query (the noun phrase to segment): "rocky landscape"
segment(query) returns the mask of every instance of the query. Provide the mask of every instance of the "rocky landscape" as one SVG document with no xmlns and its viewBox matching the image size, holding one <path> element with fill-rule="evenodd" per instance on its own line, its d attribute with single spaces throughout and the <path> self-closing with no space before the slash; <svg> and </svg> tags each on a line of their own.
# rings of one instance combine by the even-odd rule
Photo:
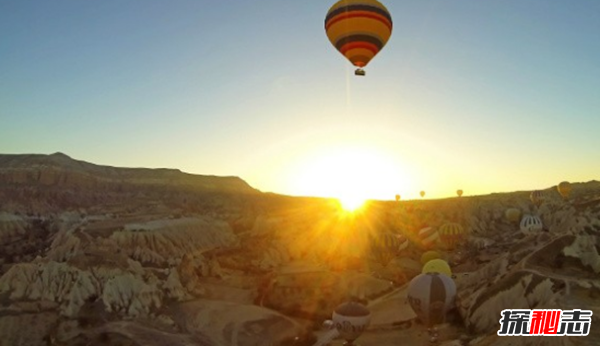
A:
<svg viewBox="0 0 600 346">
<path fill-rule="evenodd" d="M 199 176 L 168 169 L 119 168 L 94 165 L 59 153 L 51 155 L 0 155 L 0 345 L 213 345 L 217 346 L 312 345 L 329 332 L 321 327 L 336 306 L 353 296 L 363 301 L 372 310 L 373 323 L 359 340 L 362 345 L 430 344 L 425 331 L 406 302 L 406 284 L 421 271 L 420 255 L 425 251 L 416 234 L 425 226 L 437 228 L 446 222 L 459 223 L 468 233 L 466 240 L 453 249 L 437 248 L 452 267 L 458 291 L 456 306 L 440 330 L 440 345 L 509 345 L 517 339 L 496 336 L 502 308 L 590 309 L 595 312 L 589 337 L 519 337 L 519 344 L 540 345 L 600 344 L 600 209 L 600 182 L 575 183 L 569 200 L 563 200 L 552 185 L 545 190 L 546 200 L 538 209 L 529 199 L 530 191 L 436 200 L 402 201 L 372 201 L 355 216 L 342 211 L 336 201 L 261 193 L 236 177 Z M 385 266 L 378 262 L 369 251 L 369 235 L 390 231 L 407 237 L 411 244 Z M 524 214 L 538 215 L 545 225 L 540 232 L 524 233 L 504 216 L 507 208 L 517 208 Z"/>
</svg>

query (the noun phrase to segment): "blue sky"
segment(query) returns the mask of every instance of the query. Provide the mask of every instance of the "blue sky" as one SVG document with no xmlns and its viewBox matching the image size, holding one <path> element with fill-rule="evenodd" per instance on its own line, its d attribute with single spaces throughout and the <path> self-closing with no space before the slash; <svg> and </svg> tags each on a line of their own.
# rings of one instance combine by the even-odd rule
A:
<svg viewBox="0 0 600 346">
<path fill-rule="evenodd" d="M 458 187 L 464 189 L 466 195 L 550 187 L 562 180 L 581 181 L 597 179 L 600 171 L 600 20 L 600 2 L 592 0 L 565 1 L 519 0 L 487 1 L 383 1 L 394 18 L 394 31 L 385 49 L 368 65 L 366 78 L 355 78 L 352 67 L 331 45 L 324 34 L 323 19 L 333 1 L 92 1 L 0 1 L 0 153 L 51 153 L 60 151 L 80 160 L 117 166 L 178 168 L 195 174 L 238 175 L 260 190 L 300 195 L 305 194 L 332 195 L 331 181 L 323 177 L 349 176 L 342 187 L 359 188 L 367 198 L 392 198 L 397 192 L 412 199 L 424 188 L 430 197 L 451 196 Z M 381 159 L 365 169 L 366 155 L 343 156 L 362 149 L 381 155 Z M 348 158 L 328 165 L 341 157 Z"/>
</svg>

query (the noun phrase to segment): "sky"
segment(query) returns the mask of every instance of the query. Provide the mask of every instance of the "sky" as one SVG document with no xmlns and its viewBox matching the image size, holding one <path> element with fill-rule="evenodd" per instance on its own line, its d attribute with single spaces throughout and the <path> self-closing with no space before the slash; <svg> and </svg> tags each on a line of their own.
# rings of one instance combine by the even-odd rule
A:
<svg viewBox="0 0 600 346">
<path fill-rule="evenodd" d="M 314 0 L 210 1 L 206 0 L 0 1 L 0 153 L 64 153 L 76 159 L 106 165 L 128 167 L 175 168 L 194 174 L 239 176 L 258 190 L 285 194 L 335 197 L 346 194 L 375 199 L 418 198 L 422 189 L 428 198 L 452 197 L 459 188 L 467 195 L 548 188 L 562 181 L 581 182 L 600 178 L 600 3 L 596 0 L 560 1 L 536 0 L 455 0 L 382 1 L 393 17 L 394 29 L 387 46 L 368 64 L 366 77 L 354 77 L 353 66 L 328 42 L 322 22 L 333 1 Z"/>
</svg>

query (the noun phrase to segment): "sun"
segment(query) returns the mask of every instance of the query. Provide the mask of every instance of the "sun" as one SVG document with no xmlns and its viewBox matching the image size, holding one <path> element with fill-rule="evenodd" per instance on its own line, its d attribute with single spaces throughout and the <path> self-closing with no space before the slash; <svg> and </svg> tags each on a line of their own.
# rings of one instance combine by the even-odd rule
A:
<svg viewBox="0 0 600 346">
<path fill-rule="evenodd" d="M 366 199 L 362 197 L 349 195 L 350 196 L 346 196 L 338 198 L 340 202 L 342 209 L 348 212 L 354 212 L 361 208 L 365 203 Z"/>
<path fill-rule="evenodd" d="M 326 197 L 338 199 L 344 211 L 357 211 L 367 200 L 376 199 L 393 199 L 398 189 L 411 183 L 406 174 L 406 170 L 398 159 L 381 148 L 345 145 L 340 145 L 332 148 L 324 148 L 306 154 L 303 160 L 299 160 L 293 172 L 293 189 L 297 195 Z"/>
</svg>

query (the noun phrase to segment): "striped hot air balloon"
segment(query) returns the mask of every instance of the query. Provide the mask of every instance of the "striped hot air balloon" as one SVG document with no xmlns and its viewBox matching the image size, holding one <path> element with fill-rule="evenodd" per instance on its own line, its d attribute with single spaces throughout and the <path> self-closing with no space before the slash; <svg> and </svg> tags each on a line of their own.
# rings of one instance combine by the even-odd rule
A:
<svg viewBox="0 0 600 346">
<path fill-rule="evenodd" d="M 405 250 L 408 246 L 408 239 L 401 235 L 396 235 L 390 232 L 383 232 L 372 236 L 371 239 L 371 252 L 375 260 L 384 266 L 388 265 L 390 261 L 399 255 L 401 251 Z"/>
<path fill-rule="evenodd" d="M 388 41 L 391 35 L 393 26 L 392 18 L 386 7 L 376 0 L 340 0 L 329 9 L 325 19 L 325 28 L 327 36 L 334 47 L 354 65 L 358 68 L 354 74 L 364 76 L 365 74 L 363 68 L 381 51 Z"/>
<path fill-rule="evenodd" d="M 534 205 L 535 205 L 538 207 L 540 207 L 543 202 L 544 202 L 545 198 L 544 192 L 540 190 L 534 190 L 536 191 L 532 191 L 530 195 L 530 198 Z"/>
<path fill-rule="evenodd" d="M 462 241 L 463 241 L 466 235 L 465 229 L 459 224 L 455 223 L 446 223 L 440 227 L 439 232 L 439 236 L 442 243 L 447 247 L 452 248 Z"/>
<path fill-rule="evenodd" d="M 523 233 L 527 235 L 539 232 L 543 230 L 543 225 L 542 221 L 538 216 L 534 215 L 525 215 L 522 219 L 520 223 L 520 229 Z"/>
<path fill-rule="evenodd" d="M 430 248 L 434 247 L 439 238 L 439 233 L 432 227 L 426 227 L 421 229 L 418 233 L 418 238 L 422 247 L 426 249 L 430 249 Z"/>
<path fill-rule="evenodd" d="M 454 306 L 456 294 L 456 286 L 452 278 L 442 274 L 436 273 L 425 273 L 417 276 L 412 279 L 408 287 L 407 294 L 409 303 L 411 307 L 420 320 L 426 325 L 430 327 L 437 324 L 444 323 L 447 312 Z"/>
</svg>

